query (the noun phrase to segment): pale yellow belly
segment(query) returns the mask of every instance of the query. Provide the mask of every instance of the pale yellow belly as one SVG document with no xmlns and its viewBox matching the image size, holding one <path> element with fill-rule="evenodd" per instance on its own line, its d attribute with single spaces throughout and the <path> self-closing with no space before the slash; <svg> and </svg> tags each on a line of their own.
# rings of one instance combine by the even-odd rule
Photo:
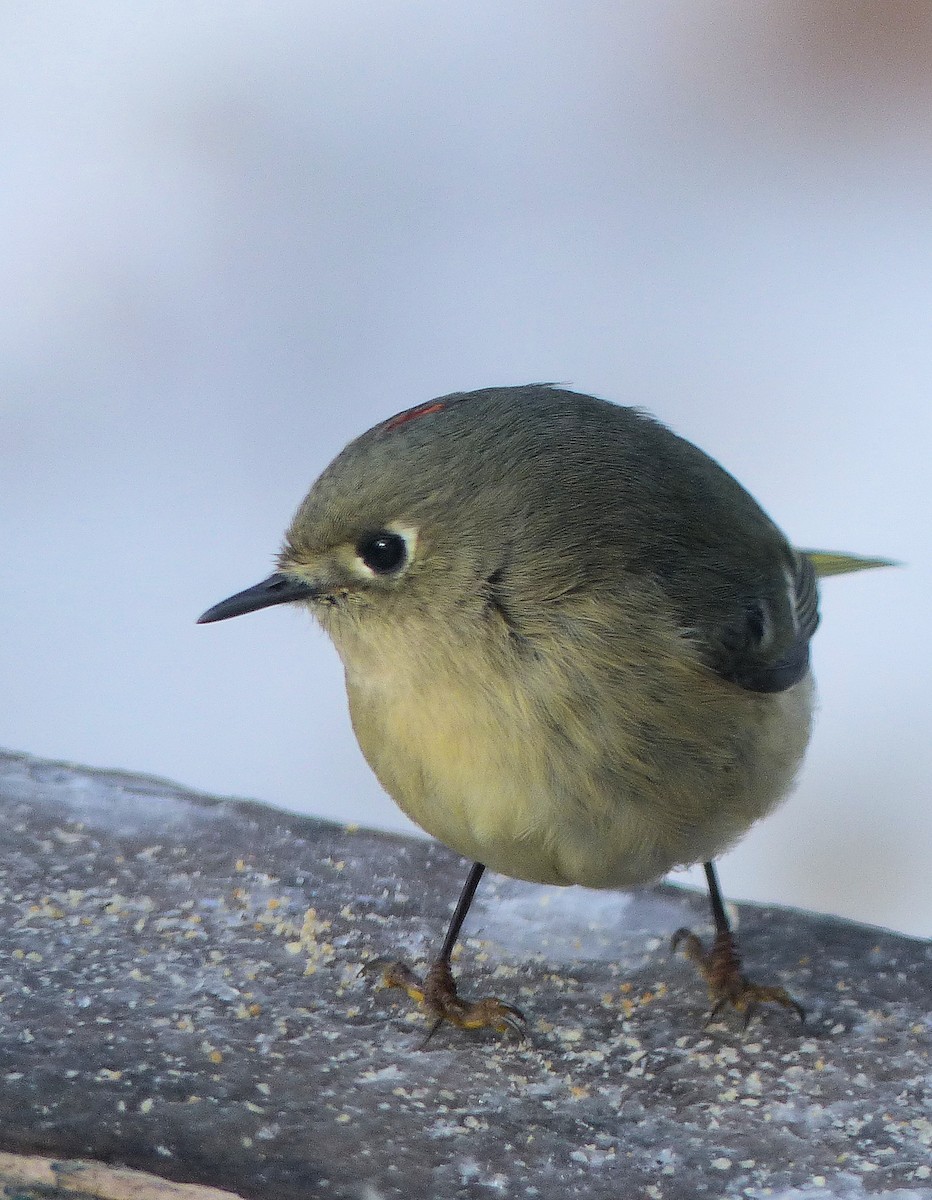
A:
<svg viewBox="0 0 932 1200">
<path fill-rule="evenodd" d="M 809 681 L 779 696 L 747 697 L 757 727 L 752 752 L 733 762 L 719 750 L 710 754 L 699 742 L 694 755 L 682 750 L 670 756 L 669 769 L 646 762 L 634 752 L 626 763 L 624 723 L 603 712 L 574 711 L 572 736 L 555 740 L 534 706 L 517 696 L 422 681 L 419 687 L 406 687 L 403 681 L 354 681 L 347 677 L 351 711 L 361 748 L 383 786 L 412 820 L 454 851 L 509 876 L 540 883 L 626 888 L 654 880 L 676 865 L 713 858 L 775 804 L 789 788 L 807 741 L 811 695 Z"/>
</svg>

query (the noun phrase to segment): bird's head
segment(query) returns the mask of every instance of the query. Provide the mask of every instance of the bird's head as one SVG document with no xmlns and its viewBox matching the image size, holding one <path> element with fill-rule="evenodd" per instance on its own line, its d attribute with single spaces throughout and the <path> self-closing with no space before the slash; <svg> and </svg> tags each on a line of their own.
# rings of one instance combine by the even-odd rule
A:
<svg viewBox="0 0 932 1200">
<path fill-rule="evenodd" d="M 425 403 L 382 422 L 351 442 L 321 474 L 300 506 L 286 534 L 275 573 L 258 584 L 219 603 L 201 616 L 200 623 L 214 622 L 278 604 L 303 603 L 311 609 L 339 645 L 356 629 L 391 621 L 393 625 L 430 614 L 454 617 L 456 608 L 468 603 L 485 573 L 494 569 L 503 531 L 489 507 L 489 489 L 478 477 L 489 472 L 483 453 L 484 434 L 474 412 L 464 412 L 469 396 L 454 395 Z"/>
</svg>

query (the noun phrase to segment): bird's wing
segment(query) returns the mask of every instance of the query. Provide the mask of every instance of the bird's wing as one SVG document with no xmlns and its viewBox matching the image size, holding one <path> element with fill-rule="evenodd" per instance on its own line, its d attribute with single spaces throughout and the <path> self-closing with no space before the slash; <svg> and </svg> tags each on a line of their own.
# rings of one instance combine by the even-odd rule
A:
<svg viewBox="0 0 932 1200">
<path fill-rule="evenodd" d="M 749 598 L 744 598 L 737 609 L 709 640 L 712 651 L 710 665 L 724 678 L 750 691 L 764 693 L 782 692 L 801 680 L 809 667 L 809 643 L 819 623 L 817 579 L 813 564 L 805 554 L 794 553 L 786 572 L 785 584 Z"/>
</svg>

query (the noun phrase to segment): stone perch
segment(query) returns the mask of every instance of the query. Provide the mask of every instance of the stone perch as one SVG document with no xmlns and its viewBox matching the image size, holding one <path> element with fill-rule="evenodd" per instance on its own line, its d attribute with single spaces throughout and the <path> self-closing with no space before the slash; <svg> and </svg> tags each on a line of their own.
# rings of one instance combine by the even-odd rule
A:
<svg viewBox="0 0 932 1200">
<path fill-rule="evenodd" d="M 203 796 L 160 780 L 0 753 L 2 916 L 0 973 L 0 1194 L 10 1197 L 160 1200 L 424 1200 L 503 1196 L 553 1200 L 695 1200 L 885 1196 L 895 1200 L 932 1197 L 932 1114 L 929 1107 L 930 945 L 889 932 L 795 911 L 742 904 L 740 930 L 749 974 L 785 985 L 809 1010 L 805 1027 L 784 1010 L 766 1010 L 745 1031 L 733 1016 L 708 1025 L 705 991 L 692 966 L 668 953 L 669 936 L 681 925 L 709 931 L 705 898 L 667 885 L 632 895 L 540 888 L 494 877 L 484 884 L 467 924 L 458 968 L 464 995 L 497 994 L 526 1011 L 527 1040 L 443 1029 L 422 1051 L 426 1020 L 401 993 L 378 988 L 359 968 L 371 958 L 402 957 L 415 964 L 437 946 L 464 875 L 464 863 L 435 844 L 302 818 L 260 804 Z"/>
</svg>

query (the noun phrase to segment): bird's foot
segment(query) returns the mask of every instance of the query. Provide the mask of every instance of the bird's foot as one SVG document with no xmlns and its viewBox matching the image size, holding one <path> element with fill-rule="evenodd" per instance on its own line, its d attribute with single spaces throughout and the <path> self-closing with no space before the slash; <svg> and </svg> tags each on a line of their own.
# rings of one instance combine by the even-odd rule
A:
<svg viewBox="0 0 932 1200">
<path fill-rule="evenodd" d="M 502 1032 L 512 1032 L 523 1035 L 526 1018 L 519 1009 L 494 997 L 485 997 L 472 1002 L 464 1000 L 459 996 L 449 963 L 443 958 L 432 963 L 423 981 L 404 963 L 379 960 L 369 965 L 366 970 L 380 969 L 383 986 L 401 989 L 433 1018 L 433 1023 L 424 1041 L 424 1046 L 445 1022 L 466 1030 L 489 1028 Z"/>
<path fill-rule="evenodd" d="M 686 928 L 680 928 L 671 938 L 671 951 L 675 952 L 681 944 L 686 957 L 696 965 L 706 981 L 712 1006 L 710 1019 L 714 1019 L 727 1005 L 743 1015 L 745 1028 L 760 1005 L 774 1003 L 795 1011 L 801 1022 L 805 1020 L 805 1011 L 782 986 L 755 984 L 741 972 L 741 962 L 734 936 L 729 930 L 717 933 L 711 949 L 707 950 L 700 938 Z"/>
</svg>

